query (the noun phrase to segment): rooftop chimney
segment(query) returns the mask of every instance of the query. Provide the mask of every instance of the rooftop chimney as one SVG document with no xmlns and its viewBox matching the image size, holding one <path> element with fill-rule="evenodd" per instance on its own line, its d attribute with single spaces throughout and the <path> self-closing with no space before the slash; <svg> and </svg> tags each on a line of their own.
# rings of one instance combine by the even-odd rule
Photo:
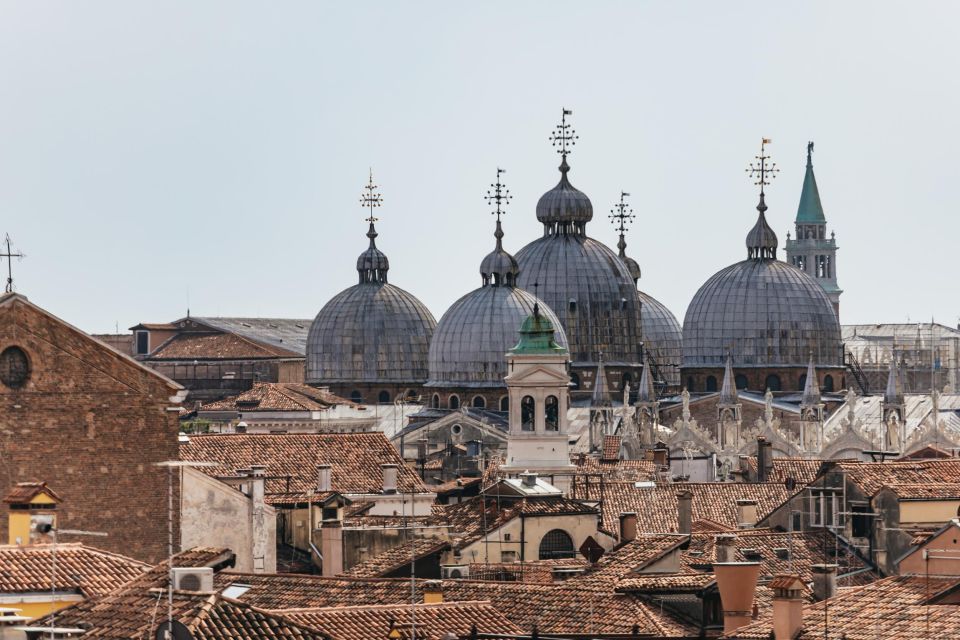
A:
<svg viewBox="0 0 960 640">
<path fill-rule="evenodd" d="M 344 559 L 343 548 L 343 536 L 342 523 L 338 520 L 322 521 L 321 529 L 322 575 L 328 577 L 337 575 L 343 572 L 343 563 Z"/>
<path fill-rule="evenodd" d="M 738 499 L 736 502 L 737 507 L 738 527 L 742 529 L 753 528 L 757 522 L 757 501 L 750 499 Z"/>
<path fill-rule="evenodd" d="M 724 634 L 730 634 L 752 621 L 752 612 L 756 586 L 760 571 L 760 562 L 736 562 L 718 563 L 714 562 L 713 568 L 720 594 L 724 621 Z"/>
<path fill-rule="evenodd" d="M 531 472 L 527 471 L 520 474 L 521 483 L 525 487 L 535 487 L 537 483 L 538 474 Z"/>
<path fill-rule="evenodd" d="M 653 461 L 655 465 L 664 466 L 668 466 L 669 464 L 668 453 L 669 455 L 669 450 L 664 448 L 658 448 L 653 450 Z"/>
<path fill-rule="evenodd" d="M 692 501 L 693 493 L 687 490 L 676 493 L 678 505 L 678 533 L 690 535 L 692 527 Z"/>
<path fill-rule="evenodd" d="M 788 574 L 775 576 L 767 586 L 774 591 L 773 604 L 773 624 L 775 640 L 793 640 L 801 629 L 803 625 L 803 612 L 804 600 L 803 595 L 806 587 L 800 575 Z"/>
<path fill-rule="evenodd" d="M 332 466 L 329 464 L 318 464 L 316 468 L 317 470 L 317 492 L 324 493 L 332 491 Z"/>
<path fill-rule="evenodd" d="M 764 436 L 757 436 L 757 482 L 767 482 L 770 478 L 773 466 L 771 444 Z"/>
<path fill-rule="evenodd" d="M 730 563 L 735 561 L 735 544 L 737 537 L 735 534 L 719 534 L 715 536 L 714 557 L 714 563 Z"/>
<path fill-rule="evenodd" d="M 422 588 L 423 592 L 424 604 L 439 604 L 443 602 L 443 597 L 442 580 L 426 580 Z"/>
<path fill-rule="evenodd" d="M 251 547 L 254 573 L 262 573 L 266 571 L 265 562 L 268 546 L 268 530 L 265 511 L 265 485 L 266 465 L 252 465 L 250 474 L 251 522 L 251 532 L 252 536 Z"/>
<path fill-rule="evenodd" d="M 637 538 L 637 514 L 634 512 L 624 512 L 619 515 L 620 531 L 620 542 L 623 543 L 629 542 Z"/>
<path fill-rule="evenodd" d="M 838 565 L 834 564 L 815 564 L 810 567 L 811 568 L 813 587 L 813 593 L 816 600 L 821 601 L 836 596 L 837 588 L 837 577 Z"/>
<path fill-rule="evenodd" d="M 396 464 L 381 464 L 383 480 L 382 493 L 385 494 L 396 494 L 397 490 L 398 468 Z"/>
</svg>

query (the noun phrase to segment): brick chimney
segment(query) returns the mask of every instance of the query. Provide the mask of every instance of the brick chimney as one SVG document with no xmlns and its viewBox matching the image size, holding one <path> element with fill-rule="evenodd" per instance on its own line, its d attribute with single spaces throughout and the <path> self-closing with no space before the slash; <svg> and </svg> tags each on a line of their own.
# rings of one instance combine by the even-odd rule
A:
<svg viewBox="0 0 960 640">
<path fill-rule="evenodd" d="M 772 445 L 764 436 L 757 436 L 757 482 L 767 482 L 770 478 L 773 469 L 772 452 Z"/>
<path fill-rule="evenodd" d="M 752 612 L 756 587 L 761 567 L 759 562 L 734 562 L 718 563 L 714 562 L 713 568 L 720 594 L 724 621 L 724 634 L 730 634 L 752 621 Z"/>
<path fill-rule="evenodd" d="M 742 529 L 754 528 L 757 522 L 757 501 L 750 499 L 738 499 L 736 502 L 737 507 L 738 527 Z"/>
<path fill-rule="evenodd" d="M 714 548 L 714 563 L 731 563 L 735 561 L 736 550 L 735 545 L 737 538 L 736 534 L 717 534 L 714 539 L 715 543 Z"/>
<path fill-rule="evenodd" d="M 266 571 L 265 562 L 269 541 L 265 510 L 265 485 L 266 465 L 252 465 L 250 472 L 251 526 L 251 548 L 254 573 L 262 573 Z"/>
<path fill-rule="evenodd" d="M 383 482 L 382 487 L 382 494 L 396 494 L 397 492 L 398 468 L 396 464 L 382 464 L 381 466 Z"/>
<path fill-rule="evenodd" d="M 320 493 L 324 493 L 332 491 L 332 465 L 328 464 L 318 464 L 316 468 L 317 470 L 317 491 Z"/>
<path fill-rule="evenodd" d="M 343 533 L 341 520 L 325 520 L 321 524 L 322 575 L 328 577 L 337 575 L 343 572 L 343 563 L 344 559 L 343 548 Z"/>
<path fill-rule="evenodd" d="M 687 490 L 676 493 L 678 508 L 678 533 L 690 535 L 692 527 L 692 501 L 693 493 Z"/>
<path fill-rule="evenodd" d="M 637 538 L 637 514 L 634 512 L 624 512 L 619 515 L 620 531 L 620 542 L 622 543 L 629 542 Z"/>
<path fill-rule="evenodd" d="M 812 575 L 813 591 L 814 596 L 817 601 L 821 601 L 836 596 L 837 588 L 837 577 L 838 565 L 834 564 L 815 564 L 810 567 Z"/>
<path fill-rule="evenodd" d="M 804 594 L 806 587 L 801 577 L 793 574 L 776 575 L 767 586 L 774 591 L 773 604 L 773 624 L 775 640 L 793 640 L 803 627 L 803 618 Z"/>
<path fill-rule="evenodd" d="M 425 580 L 422 590 L 423 590 L 423 600 L 424 604 L 439 604 L 443 602 L 443 597 L 442 580 Z"/>
</svg>

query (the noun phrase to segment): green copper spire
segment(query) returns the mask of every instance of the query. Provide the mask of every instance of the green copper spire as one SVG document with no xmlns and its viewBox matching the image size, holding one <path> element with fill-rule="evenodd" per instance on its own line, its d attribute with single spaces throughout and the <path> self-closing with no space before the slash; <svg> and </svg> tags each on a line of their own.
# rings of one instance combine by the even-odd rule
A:
<svg viewBox="0 0 960 640">
<path fill-rule="evenodd" d="M 796 223 L 825 224 L 826 222 L 812 165 L 812 153 L 814 146 L 814 142 L 809 142 L 807 146 L 807 158 L 806 171 L 797 213 Z"/>
<path fill-rule="evenodd" d="M 516 346 L 511 349 L 510 353 L 519 355 L 528 354 L 561 354 L 567 352 L 566 348 L 555 342 L 555 329 L 550 319 L 541 314 L 539 308 L 539 303 L 535 303 L 533 313 L 525 319 L 519 331 L 520 339 Z"/>
</svg>

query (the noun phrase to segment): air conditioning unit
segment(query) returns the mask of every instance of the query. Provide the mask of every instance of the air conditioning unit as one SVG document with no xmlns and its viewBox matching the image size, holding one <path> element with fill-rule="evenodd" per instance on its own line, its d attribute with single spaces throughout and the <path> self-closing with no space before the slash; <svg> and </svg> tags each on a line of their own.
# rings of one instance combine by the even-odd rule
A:
<svg viewBox="0 0 960 640">
<path fill-rule="evenodd" d="M 214 573 L 212 568 L 208 567 L 182 567 L 184 568 L 173 567 L 172 572 L 174 590 L 198 592 L 210 592 L 214 591 Z"/>
<path fill-rule="evenodd" d="M 452 579 L 469 578 L 469 565 L 465 564 L 450 564 L 441 566 L 441 574 L 443 579 Z"/>
</svg>

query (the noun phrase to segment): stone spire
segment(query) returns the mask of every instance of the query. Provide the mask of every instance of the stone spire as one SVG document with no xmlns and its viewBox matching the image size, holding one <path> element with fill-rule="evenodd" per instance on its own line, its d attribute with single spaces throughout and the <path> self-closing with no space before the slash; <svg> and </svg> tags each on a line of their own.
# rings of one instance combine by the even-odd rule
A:
<svg viewBox="0 0 960 640">
<path fill-rule="evenodd" d="M 732 356 L 728 353 L 725 365 L 724 376 L 720 392 L 719 404 L 730 405 L 736 405 L 739 401 L 735 380 L 732 368 Z"/>
<path fill-rule="evenodd" d="M 601 352 L 597 366 L 596 378 L 592 396 L 592 405 L 596 407 L 604 407 L 613 405 L 605 373 L 605 368 L 603 362 L 603 356 Z"/>
<path fill-rule="evenodd" d="M 826 221 L 812 164 L 812 155 L 814 144 L 811 140 L 807 146 L 807 152 L 806 171 L 797 213 L 796 224 L 825 224 Z"/>
<path fill-rule="evenodd" d="M 803 393 L 801 401 L 801 408 L 805 406 L 814 406 L 821 403 L 821 395 L 818 383 L 815 365 L 814 364 L 813 354 L 811 353 L 808 365 Z"/>
<path fill-rule="evenodd" d="M 653 379 L 650 373 L 650 367 L 647 360 L 645 351 L 642 358 L 642 363 L 643 367 L 639 383 L 637 401 L 639 403 L 658 402 L 653 383 Z"/>
<path fill-rule="evenodd" d="M 896 352 L 892 352 L 891 357 L 887 383 L 883 399 L 884 405 L 893 405 L 898 406 L 903 405 L 904 399 L 899 370 L 899 366 L 895 359 L 897 359 Z"/>
</svg>

